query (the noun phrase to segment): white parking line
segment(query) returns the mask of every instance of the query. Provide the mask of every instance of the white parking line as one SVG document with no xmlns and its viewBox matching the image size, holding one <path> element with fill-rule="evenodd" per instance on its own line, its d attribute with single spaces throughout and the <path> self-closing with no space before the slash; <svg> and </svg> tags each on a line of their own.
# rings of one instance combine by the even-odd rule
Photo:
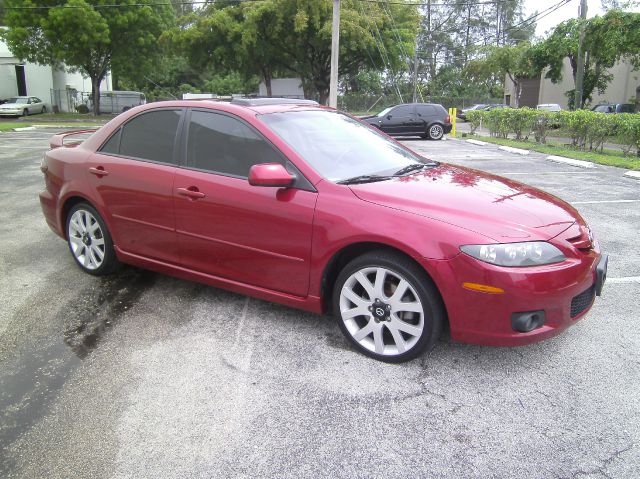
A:
<svg viewBox="0 0 640 479">
<path fill-rule="evenodd" d="M 606 279 L 606 283 L 640 283 L 640 276 L 634 276 L 630 277 L 626 277 L 614 278 L 609 277 Z"/>
<path fill-rule="evenodd" d="M 546 158 L 547 160 L 559 163 L 563 163 L 582 168 L 598 168 L 595 164 L 590 162 L 568 158 L 552 155 Z"/>
<path fill-rule="evenodd" d="M 552 171 L 550 172 L 505 172 L 493 173 L 499 175 L 555 175 L 557 174 L 562 175 L 573 174 L 571 175 L 584 174 L 601 174 L 597 171 Z"/>
<path fill-rule="evenodd" d="M 619 200 L 607 200 L 585 201 L 579 201 L 571 202 L 571 204 L 590 204 L 611 203 L 631 203 L 640 202 L 640 199 L 621 199 Z"/>
</svg>

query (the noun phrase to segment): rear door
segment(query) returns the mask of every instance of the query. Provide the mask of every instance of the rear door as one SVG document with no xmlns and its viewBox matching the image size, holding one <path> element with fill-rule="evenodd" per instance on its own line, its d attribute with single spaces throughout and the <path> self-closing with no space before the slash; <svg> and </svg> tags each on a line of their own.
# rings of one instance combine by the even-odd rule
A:
<svg viewBox="0 0 640 479">
<path fill-rule="evenodd" d="M 186 167 L 177 171 L 174 187 L 177 235 L 182 264 L 187 268 L 247 284 L 306 297 L 308 291 L 312 225 L 317 194 L 308 181 L 297 188 L 259 187 L 249 185 L 247 179 L 250 166 L 261 163 L 281 163 L 300 178 L 305 179 L 271 143 L 248 124 L 234 116 L 220 112 L 192 110 L 186 133 Z"/>
<path fill-rule="evenodd" d="M 173 185 L 178 155 L 177 142 L 178 132 L 182 122 L 183 110 L 178 108 L 148 110 L 128 121 L 91 157 L 87 165 L 87 176 L 109 217 L 115 244 L 122 251 L 175 264 L 178 260 L 176 245 L 175 222 L 173 199 Z"/>
</svg>

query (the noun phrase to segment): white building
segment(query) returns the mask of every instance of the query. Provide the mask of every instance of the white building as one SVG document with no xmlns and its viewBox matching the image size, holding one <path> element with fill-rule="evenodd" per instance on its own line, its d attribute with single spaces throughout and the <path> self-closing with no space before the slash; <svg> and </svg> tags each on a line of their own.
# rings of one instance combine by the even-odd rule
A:
<svg viewBox="0 0 640 479">
<path fill-rule="evenodd" d="M 41 99 L 47 106 L 48 111 L 54 111 L 54 107 L 60 111 L 70 111 L 86 97 L 82 92 L 91 92 L 91 82 L 89 78 L 85 78 L 79 73 L 69 73 L 58 68 L 22 62 L 15 58 L 5 43 L 0 40 L 0 99 L 7 99 L 14 96 L 35 96 Z M 111 78 L 108 74 L 101 86 L 101 90 L 111 90 Z"/>
<path fill-rule="evenodd" d="M 562 73 L 562 80 L 556 83 L 544 77 L 545 70 L 540 77 L 522 80 L 519 107 L 527 106 L 535 108 L 537 104 L 557 103 L 564 109 L 568 109 L 568 98 L 564 92 L 574 89 L 574 80 L 569 59 L 565 58 Z M 630 63 L 623 61 L 619 61 L 608 71 L 613 77 L 612 81 L 608 84 L 605 92 L 601 94 L 596 90 L 593 91 L 591 105 L 596 105 L 600 103 L 634 103 L 640 107 L 640 71 L 634 69 Z M 512 82 L 506 76 L 505 83 L 505 105 L 516 106 L 516 92 Z"/>
<path fill-rule="evenodd" d="M 304 99 L 304 91 L 302 87 L 302 82 L 300 78 L 283 78 L 279 79 L 271 79 L 272 97 L 282 97 L 289 98 Z M 266 86 L 263 79 L 259 85 L 259 96 L 264 97 L 268 96 Z"/>
</svg>

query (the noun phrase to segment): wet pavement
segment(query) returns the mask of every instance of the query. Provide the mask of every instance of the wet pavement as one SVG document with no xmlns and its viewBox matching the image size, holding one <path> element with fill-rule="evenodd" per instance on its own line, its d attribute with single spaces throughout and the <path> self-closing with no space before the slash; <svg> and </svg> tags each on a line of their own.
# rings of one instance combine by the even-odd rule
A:
<svg viewBox="0 0 640 479">
<path fill-rule="evenodd" d="M 640 468 L 640 334 L 636 327 L 640 270 L 637 240 L 640 227 L 640 182 L 622 177 L 622 170 L 601 167 L 592 172 L 545 162 L 539 154 L 524 158 L 489 147 L 477 147 L 458 141 L 406 143 L 429 157 L 499 173 L 544 188 L 575 204 L 592 226 L 610 256 L 610 282 L 588 316 L 563 335 L 542 343 L 521 348 L 489 348 L 452 343 L 445 335 L 431 354 L 404 365 L 381 364 L 352 351 L 331 319 L 129 267 L 105 279 L 85 275 L 74 264 L 65 242 L 49 231 L 40 212 L 37 195 L 43 184 L 38 164 L 53 130 L 39 130 L 0 134 L 0 452 L 0 478 L 219 477 L 593 477 L 631 478 Z"/>
</svg>

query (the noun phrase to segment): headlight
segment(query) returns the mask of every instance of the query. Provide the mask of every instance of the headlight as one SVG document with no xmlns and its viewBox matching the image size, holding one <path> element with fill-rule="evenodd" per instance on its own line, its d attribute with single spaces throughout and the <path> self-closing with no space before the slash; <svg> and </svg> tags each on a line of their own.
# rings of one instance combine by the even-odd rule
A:
<svg viewBox="0 0 640 479">
<path fill-rule="evenodd" d="M 503 266 L 518 267 L 542 265 L 560 262 L 566 259 L 563 253 L 556 247 L 546 242 L 540 241 L 538 242 L 529 242 L 498 244 L 476 245 L 465 245 L 460 248 L 463 252 L 479 260 L 496 265 Z"/>
</svg>

